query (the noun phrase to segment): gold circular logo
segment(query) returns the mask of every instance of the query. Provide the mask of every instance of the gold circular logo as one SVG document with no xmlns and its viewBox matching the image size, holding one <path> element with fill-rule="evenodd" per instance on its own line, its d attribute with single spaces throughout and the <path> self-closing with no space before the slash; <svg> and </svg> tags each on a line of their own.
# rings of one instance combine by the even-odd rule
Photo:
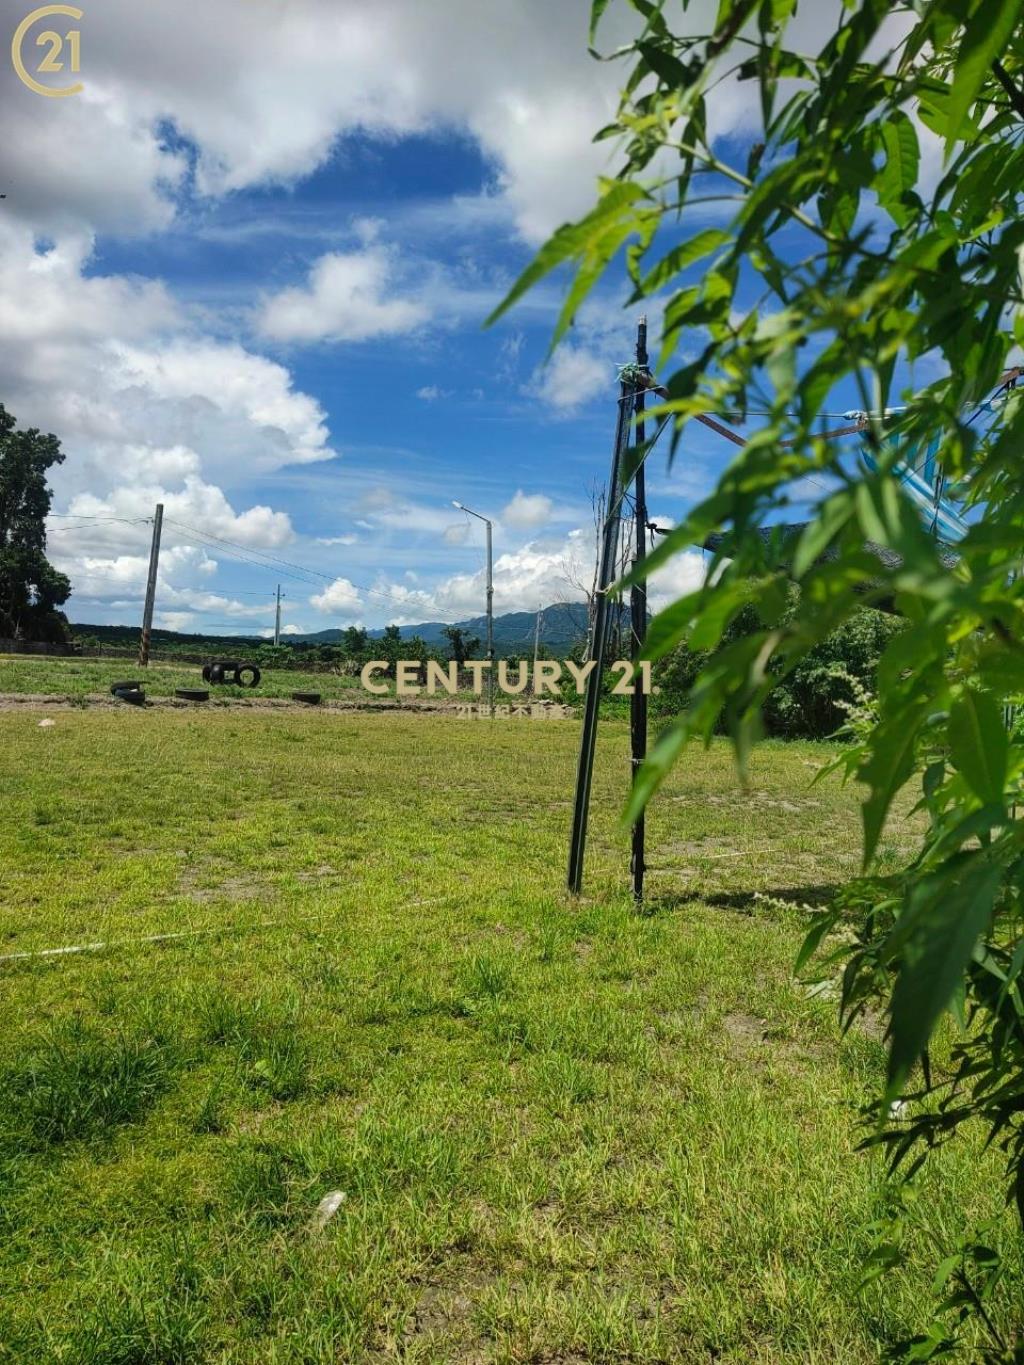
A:
<svg viewBox="0 0 1024 1365">
<path fill-rule="evenodd" d="M 23 49 L 27 33 L 38 21 L 56 15 L 66 16 L 76 20 L 82 20 L 83 11 L 70 5 L 54 4 L 35 9 L 20 23 L 13 36 L 11 48 L 12 63 L 19 78 L 31 90 L 46 97 L 59 98 L 79 93 L 83 89 L 82 81 L 68 87 L 51 87 L 38 82 L 29 72 L 25 65 Z M 35 40 L 36 46 L 46 50 L 36 69 L 36 74 L 47 74 L 64 71 L 67 58 L 67 68 L 76 75 L 80 69 L 80 30 L 72 29 L 62 34 L 50 29 L 40 33 Z"/>
</svg>

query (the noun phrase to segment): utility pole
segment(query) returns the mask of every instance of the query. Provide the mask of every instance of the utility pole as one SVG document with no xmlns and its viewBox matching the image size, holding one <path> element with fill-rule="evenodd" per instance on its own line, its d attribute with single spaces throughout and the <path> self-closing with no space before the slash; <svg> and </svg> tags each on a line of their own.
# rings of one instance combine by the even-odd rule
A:
<svg viewBox="0 0 1024 1365">
<path fill-rule="evenodd" d="M 150 641 L 157 583 L 158 567 L 164 509 L 163 504 L 157 504 L 155 511 L 143 622 L 138 662 L 140 666 L 148 666 L 149 660 Z"/>
<path fill-rule="evenodd" d="M 495 718 L 494 644 L 493 635 L 493 566 L 492 523 L 488 518 L 457 501 L 453 501 L 452 506 L 485 523 L 486 531 L 487 579 L 486 597 L 487 641 L 487 656 L 489 663 L 489 674 L 488 691 L 490 718 Z"/>
<path fill-rule="evenodd" d="M 539 658 L 539 649 L 540 633 L 542 625 L 544 613 L 543 608 L 538 608 L 536 615 L 534 648 L 533 657 L 533 663 L 532 684 L 534 695 L 536 695 L 536 683 L 537 669 Z"/>
<path fill-rule="evenodd" d="M 601 554 L 597 579 L 590 655 L 595 664 L 587 680 L 583 721 L 577 770 L 567 883 L 570 893 L 579 894 L 581 889 L 600 700 L 607 647 L 609 591 L 614 581 L 617 564 L 620 511 L 624 489 L 620 488 L 623 457 L 628 446 L 635 399 L 639 386 L 633 367 L 626 367 L 621 376 L 616 429 L 602 535 Z"/>
<path fill-rule="evenodd" d="M 276 600 L 276 612 L 274 638 L 274 643 L 275 647 L 280 645 L 281 623 L 281 585 L 277 585 Z"/>
<path fill-rule="evenodd" d="M 493 634 L 493 568 L 492 523 L 487 519 L 486 526 L 487 556 L 487 656 L 490 664 L 489 673 L 489 703 L 490 719 L 494 719 L 495 711 L 494 643 Z"/>
<path fill-rule="evenodd" d="M 633 584 L 630 597 L 632 645 L 631 656 L 634 667 L 633 690 L 631 701 L 631 766 L 634 783 L 646 756 L 648 725 L 648 697 L 638 676 L 638 665 L 646 637 L 648 604 L 646 574 L 642 573 Z M 633 564 L 634 573 L 643 569 L 646 551 L 648 513 L 646 504 L 645 465 L 640 461 L 635 477 L 634 491 L 635 511 L 635 542 Z M 645 865 L 645 815 L 641 813 L 634 824 L 632 831 L 631 867 L 634 900 L 639 904 L 643 902 Z M 644 316 L 639 323 L 636 353 L 637 372 L 641 380 L 649 377 L 647 345 L 647 320 Z M 645 439 L 645 425 L 643 419 L 645 400 L 644 388 L 640 387 L 635 398 L 637 447 L 642 449 Z"/>
</svg>

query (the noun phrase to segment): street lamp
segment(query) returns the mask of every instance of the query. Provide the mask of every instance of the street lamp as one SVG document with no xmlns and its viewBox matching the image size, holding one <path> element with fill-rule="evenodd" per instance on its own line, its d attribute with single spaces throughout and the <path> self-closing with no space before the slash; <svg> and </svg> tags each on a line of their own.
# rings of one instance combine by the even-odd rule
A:
<svg viewBox="0 0 1024 1365">
<path fill-rule="evenodd" d="M 487 656 L 490 664 L 488 689 L 490 714 L 493 719 L 495 713 L 494 686 L 493 597 L 492 522 L 481 514 L 467 507 L 454 499 L 452 505 L 457 509 L 484 522 L 486 529 L 487 567 Z"/>
</svg>

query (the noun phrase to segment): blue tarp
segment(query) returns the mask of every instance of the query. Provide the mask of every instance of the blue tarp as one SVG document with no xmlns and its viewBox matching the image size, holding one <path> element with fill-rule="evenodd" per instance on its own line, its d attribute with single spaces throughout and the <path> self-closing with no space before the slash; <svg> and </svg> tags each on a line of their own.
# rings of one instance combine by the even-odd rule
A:
<svg viewBox="0 0 1024 1365">
<path fill-rule="evenodd" d="M 924 448 L 908 444 L 892 471 L 919 507 L 926 526 L 940 541 L 952 544 L 962 539 L 968 528 L 953 503 L 943 496 L 944 482 L 937 460 L 939 441 L 937 436 Z M 865 441 L 862 450 L 865 461 L 872 470 L 878 468 L 870 445 Z"/>
</svg>

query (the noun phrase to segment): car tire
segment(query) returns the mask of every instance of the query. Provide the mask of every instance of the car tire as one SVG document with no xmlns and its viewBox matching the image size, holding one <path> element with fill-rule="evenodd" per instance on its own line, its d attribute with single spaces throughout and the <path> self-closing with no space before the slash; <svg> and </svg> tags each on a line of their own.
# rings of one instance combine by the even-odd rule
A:
<svg viewBox="0 0 1024 1365">
<path fill-rule="evenodd" d="M 139 690 L 142 684 L 136 679 L 131 681 L 121 681 L 113 683 L 110 689 L 111 695 L 115 695 L 119 692 L 124 691 L 135 691 Z"/>
<path fill-rule="evenodd" d="M 136 687 L 131 689 L 123 688 L 118 690 L 113 694 L 117 699 L 132 705 L 141 706 L 145 705 L 145 692 Z"/>
<path fill-rule="evenodd" d="M 292 693 L 292 699 L 297 702 L 303 703 L 309 705 L 319 705 L 322 699 L 321 694 L 313 692 L 303 692 L 301 691 Z"/>
<path fill-rule="evenodd" d="M 204 702 L 208 701 L 210 695 L 208 691 L 200 689 L 181 688 L 175 690 L 175 697 L 179 699 L 194 702 Z"/>
<path fill-rule="evenodd" d="M 250 665 L 244 665 L 237 668 L 235 674 L 235 684 L 241 687 L 256 688 L 259 684 L 261 680 L 261 672 L 257 667 Z M 246 681 L 244 675 L 249 675 L 251 681 Z"/>
<path fill-rule="evenodd" d="M 211 664 L 203 665 L 202 672 L 202 678 L 204 682 L 209 683 L 211 680 Z"/>
</svg>

